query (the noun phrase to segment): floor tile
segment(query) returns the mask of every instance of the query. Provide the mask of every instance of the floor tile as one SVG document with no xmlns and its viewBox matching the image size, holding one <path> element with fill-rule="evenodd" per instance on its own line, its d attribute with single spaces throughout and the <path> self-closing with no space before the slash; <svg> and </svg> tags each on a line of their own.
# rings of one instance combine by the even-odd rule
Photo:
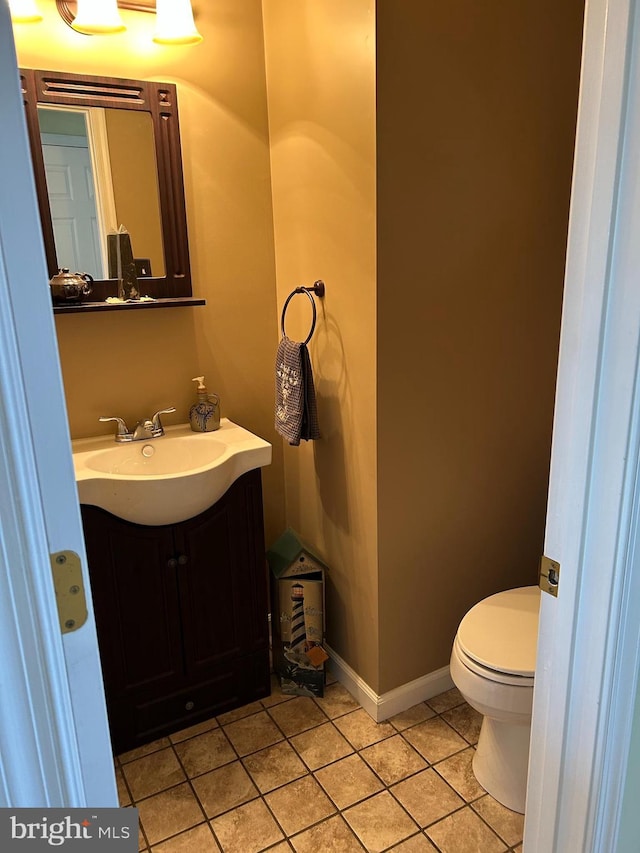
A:
<svg viewBox="0 0 640 853">
<path fill-rule="evenodd" d="M 472 808 L 484 819 L 509 846 L 513 846 L 522 842 L 524 827 L 524 815 L 512 811 L 507 808 L 490 796 L 486 795 L 472 804 Z"/>
<path fill-rule="evenodd" d="M 151 848 L 151 853 L 197 853 L 219 853 L 220 848 L 214 838 L 209 825 L 205 823 L 195 827 Z"/>
<path fill-rule="evenodd" d="M 272 678 L 272 696 L 195 725 L 114 758 L 120 804 L 140 809 L 139 850 L 148 853 L 352 853 L 483 853 L 522 853 L 523 817 L 499 804 L 482 789 L 473 776 L 472 761 L 482 719 L 453 688 L 377 725 L 337 680 L 328 674 L 323 698 L 283 695 L 277 677 Z"/>
<path fill-rule="evenodd" d="M 391 723 L 398 731 L 403 731 L 411 726 L 424 721 L 433 717 L 436 713 L 425 703 L 420 703 L 412 707 L 391 717 L 387 722 Z"/>
<path fill-rule="evenodd" d="M 225 725 L 227 724 L 259 712 L 263 710 L 263 707 L 260 701 L 256 701 L 217 716 L 217 722 L 221 725 Z"/>
<path fill-rule="evenodd" d="M 390 785 L 401 780 L 414 773 L 426 768 L 427 764 L 424 760 L 406 741 L 401 735 L 395 735 L 369 747 L 361 751 L 361 756 L 374 770 L 386 785 Z"/>
<path fill-rule="evenodd" d="M 388 791 L 384 791 L 344 811 L 343 815 L 369 853 L 378 853 L 416 833 L 418 828 L 415 823 Z"/>
<path fill-rule="evenodd" d="M 161 738 L 150 743 L 121 754 L 118 757 L 119 761 L 123 764 L 142 757 L 151 753 L 170 746 L 169 738 Z"/>
<path fill-rule="evenodd" d="M 437 713 L 440 714 L 456 706 L 462 704 L 465 700 L 456 687 L 451 689 L 427 700 L 427 704 Z"/>
<path fill-rule="evenodd" d="M 464 801 L 451 789 L 433 769 L 427 769 L 393 786 L 391 791 L 422 829 L 439 820 L 464 805 Z"/>
<path fill-rule="evenodd" d="M 326 687 L 324 692 L 324 696 L 315 698 L 315 702 L 330 719 L 343 715 L 351 711 L 359 709 L 360 705 L 342 685 L 337 682 Z"/>
<path fill-rule="evenodd" d="M 441 717 L 450 725 L 466 740 L 473 745 L 477 744 L 483 719 L 482 715 L 466 703 L 443 713 Z"/>
<path fill-rule="evenodd" d="M 204 815 L 188 783 L 184 783 L 180 785 L 136 803 L 143 829 L 151 846 L 194 826 L 199 823 L 204 821 Z"/>
<path fill-rule="evenodd" d="M 180 759 L 189 778 L 196 776 L 235 760 L 237 757 L 226 736 L 220 728 L 216 728 L 185 741 L 175 744 L 174 749 Z"/>
<path fill-rule="evenodd" d="M 224 726 L 224 730 L 236 750 L 241 757 L 264 748 L 282 740 L 283 736 L 266 712 L 266 710 L 234 722 Z"/>
<path fill-rule="evenodd" d="M 391 853 L 438 853 L 435 847 L 423 833 L 412 837 L 393 847 Z"/>
<path fill-rule="evenodd" d="M 508 849 L 493 831 L 468 807 L 466 807 L 426 829 L 427 834 L 442 853 L 499 853 L 503 853 Z"/>
<path fill-rule="evenodd" d="M 353 746 L 358 750 L 377 742 L 395 733 L 395 729 L 388 723 L 376 723 L 363 708 L 333 720 L 334 724 Z"/>
<path fill-rule="evenodd" d="M 473 772 L 472 763 L 475 751 L 472 747 L 465 750 L 437 763 L 435 769 L 456 791 L 462 798 L 469 802 L 485 795 L 485 791 L 478 783 Z"/>
<path fill-rule="evenodd" d="M 339 809 L 347 808 L 365 798 L 382 790 L 383 785 L 358 754 L 354 754 L 317 771 L 314 775 Z"/>
<path fill-rule="evenodd" d="M 337 815 L 297 835 L 290 839 L 296 853 L 362 853 L 362 846 L 350 828 L 341 816 Z"/>
<path fill-rule="evenodd" d="M 215 718 L 211 718 L 202 722 L 181 730 L 169 736 L 169 740 L 174 744 L 210 730 L 218 727 L 218 723 Z"/>
<path fill-rule="evenodd" d="M 442 720 L 437 717 L 419 724 L 405 731 L 403 735 L 428 762 L 432 763 L 444 759 L 468 746 L 467 742 Z"/>
<path fill-rule="evenodd" d="M 270 708 L 269 713 L 278 726 L 287 737 L 295 735 L 312 728 L 327 721 L 327 717 L 310 697 L 295 697 L 289 702 L 281 703 Z"/>
<path fill-rule="evenodd" d="M 315 770 L 352 753 L 353 749 L 346 739 L 342 736 L 332 723 L 327 723 L 291 738 L 291 743 L 310 770 Z"/>
<path fill-rule="evenodd" d="M 192 783 L 197 796 L 203 807 L 207 817 L 212 818 L 228 810 L 236 807 L 258 796 L 258 791 L 240 762 L 236 761 L 193 779 Z"/>
<path fill-rule="evenodd" d="M 259 799 L 245 805 L 219 817 L 212 821 L 212 828 L 223 849 L 224 853 L 259 853 L 285 837 L 277 825 L 263 801 Z"/>
<path fill-rule="evenodd" d="M 312 776 L 306 776 L 272 792 L 265 795 L 265 800 L 286 834 L 290 836 L 307 828 L 313 824 L 335 813 L 335 808 L 320 786 Z"/>
<path fill-rule="evenodd" d="M 284 741 L 252 754 L 243 759 L 243 763 L 261 793 L 266 793 L 307 774 L 308 770 L 295 751 L 288 742 Z"/>
<path fill-rule="evenodd" d="M 166 748 L 123 765 L 123 773 L 132 795 L 134 801 L 139 800 L 185 781 L 186 777 L 172 749 Z"/>
</svg>

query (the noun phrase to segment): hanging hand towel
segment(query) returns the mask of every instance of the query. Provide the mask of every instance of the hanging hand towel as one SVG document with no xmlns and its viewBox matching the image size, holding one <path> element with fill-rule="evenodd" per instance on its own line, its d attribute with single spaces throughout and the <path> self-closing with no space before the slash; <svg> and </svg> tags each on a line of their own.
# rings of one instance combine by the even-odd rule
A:
<svg viewBox="0 0 640 853">
<path fill-rule="evenodd" d="M 305 440 L 316 439 L 320 437 L 313 379 L 309 355 L 305 344 L 292 341 L 284 335 L 278 347 L 276 359 L 276 394 L 275 427 L 277 432 L 295 446 L 299 445 L 301 439 Z"/>
</svg>

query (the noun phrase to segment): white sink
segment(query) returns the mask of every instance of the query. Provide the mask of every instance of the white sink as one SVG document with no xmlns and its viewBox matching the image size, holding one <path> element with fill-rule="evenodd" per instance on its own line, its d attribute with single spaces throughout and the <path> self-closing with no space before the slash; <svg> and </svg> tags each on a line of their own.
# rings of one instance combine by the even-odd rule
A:
<svg viewBox="0 0 640 853">
<path fill-rule="evenodd" d="M 166 427 L 164 436 L 154 439 L 116 444 L 113 435 L 82 439 L 72 441 L 73 460 L 80 503 L 99 507 L 125 520 L 139 524 L 156 526 L 175 523 L 196 516 L 217 501 L 237 478 L 249 470 L 271 464 L 271 444 L 223 417 L 220 429 L 209 433 L 194 433 L 188 424 Z"/>
</svg>

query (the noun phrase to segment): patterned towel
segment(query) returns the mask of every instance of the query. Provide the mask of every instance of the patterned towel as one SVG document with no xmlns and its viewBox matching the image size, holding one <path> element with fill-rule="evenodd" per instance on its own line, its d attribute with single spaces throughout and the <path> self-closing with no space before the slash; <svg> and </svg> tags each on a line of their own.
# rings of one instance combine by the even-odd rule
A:
<svg viewBox="0 0 640 853">
<path fill-rule="evenodd" d="M 305 344 L 292 341 L 284 335 L 278 347 L 275 366 L 276 386 L 275 428 L 290 444 L 296 446 L 300 444 L 300 440 L 311 440 L 320 438 L 318 422 L 314 383 L 309 353 Z"/>
</svg>

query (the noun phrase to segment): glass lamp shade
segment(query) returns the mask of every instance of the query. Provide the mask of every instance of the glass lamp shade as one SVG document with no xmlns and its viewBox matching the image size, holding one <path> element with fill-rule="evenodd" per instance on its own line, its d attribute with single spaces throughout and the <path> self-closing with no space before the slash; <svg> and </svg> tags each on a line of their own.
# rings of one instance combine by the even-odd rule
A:
<svg viewBox="0 0 640 853">
<path fill-rule="evenodd" d="M 34 0 L 10 0 L 9 4 L 10 10 L 11 18 L 14 23 L 33 23 L 40 22 L 43 17 L 39 11 Z"/>
<path fill-rule="evenodd" d="M 160 44 L 195 44 L 203 40 L 196 27 L 190 0 L 156 0 L 156 28 L 153 41 Z"/>
<path fill-rule="evenodd" d="M 125 30 L 117 5 L 117 0 L 77 0 L 77 14 L 71 25 L 73 29 L 84 34 L 105 34 L 121 32 Z"/>
</svg>

